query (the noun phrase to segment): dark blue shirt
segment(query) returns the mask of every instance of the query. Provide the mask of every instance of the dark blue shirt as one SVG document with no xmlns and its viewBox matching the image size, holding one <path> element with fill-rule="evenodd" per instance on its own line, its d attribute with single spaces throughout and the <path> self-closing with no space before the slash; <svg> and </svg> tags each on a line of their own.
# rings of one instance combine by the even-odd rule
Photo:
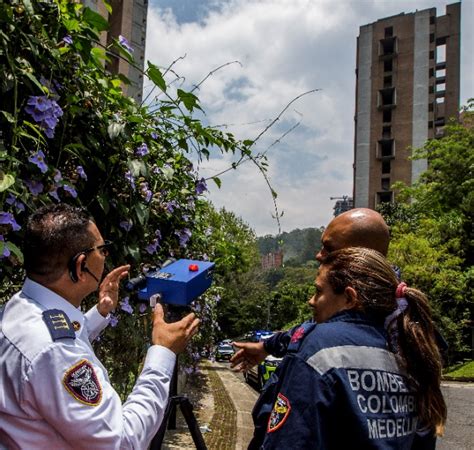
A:
<svg viewBox="0 0 474 450">
<path fill-rule="evenodd" d="M 284 359 L 265 387 L 254 409 L 255 437 L 248 448 L 279 449 L 408 449 L 413 447 L 418 424 L 416 395 L 409 385 L 407 377 L 394 354 L 388 350 L 385 331 L 382 323 L 373 320 L 363 313 L 352 311 L 343 311 L 322 324 L 306 323 L 286 334 L 287 353 Z M 269 346 L 279 344 L 271 341 Z"/>
</svg>

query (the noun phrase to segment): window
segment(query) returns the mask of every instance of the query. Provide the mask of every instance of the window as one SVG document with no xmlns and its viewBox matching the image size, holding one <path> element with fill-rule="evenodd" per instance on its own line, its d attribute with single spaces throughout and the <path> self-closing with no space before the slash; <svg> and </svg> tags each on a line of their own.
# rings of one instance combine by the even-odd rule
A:
<svg viewBox="0 0 474 450">
<path fill-rule="evenodd" d="M 390 139 L 391 133 L 391 126 L 383 126 L 382 131 L 382 135 L 383 139 Z"/>
<path fill-rule="evenodd" d="M 436 62 L 438 63 L 447 61 L 446 60 L 446 45 L 444 44 L 442 45 L 438 45 L 436 48 Z"/>
<path fill-rule="evenodd" d="M 391 72 L 393 69 L 393 64 L 391 59 L 389 60 L 384 61 L 384 72 Z"/>
<path fill-rule="evenodd" d="M 386 27 L 384 31 L 385 37 L 386 38 L 392 37 L 393 35 L 393 26 L 389 26 L 391 27 Z"/>
<path fill-rule="evenodd" d="M 392 192 L 390 191 L 386 191 L 388 192 L 378 192 L 377 195 L 377 203 L 390 203 L 392 200 Z"/>
<path fill-rule="evenodd" d="M 378 106 L 384 107 L 387 106 L 395 105 L 395 99 L 396 97 L 395 88 L 391 87 L 392 88 L 385 88 L 379 91 Z"/>
<path fill-rule="evenodd" d="M 433 59 L 435 58 L 435 54 L 434 50 L 433 50 L 429 52 L 429 59 Z"/>
<path fill-rule="evenodd" d="M 434 34 L 435 33 L 430 33 L 429 38 L 429 42 L 432 43 L 433 43 L 435 39 Z"/>
<path fill-rule="evenodd" d="M 384 110 L 383 113 L 383 122 L 386 123 L 390 123 L 392 120 L 392 111 L 390 110 Z"/>
<path fill-rule="evenodd" d="M 384 39 L 380 40 L 379 47 L 379 55 L 387 56 L 396 53 L 396 38 L 394 37 L 387 37 Z"/>
<path fill-rule="evenodd" d="M 377 157 L 381 158 L 390 158 L 394 157 L 394 139 L 382 139 L 378 141 Z"/>
<path fill-rule="evenodd" d="M 434 75 L 434 68 L 430 68 L 429 71 L 429 77 L 433 77 Z"/>
<path fill-rule="evenodd" d="M 430 17 L 430 23 L 431 25 L 435 24 L 436 18 L 436 16 L 432 15 Z"/>
<path fill-rule="evenodd" d="M 428 107 L 428 111 L 430 111 L 430 112 L 434 110 L 434 106 L 433 103 L 429 103 Z"/>
<path fill-rule="evenodd" d="M 436 70 L 436 78 L 441 78 L 446 76 L 446 69 L 444 68 L 445 69 L 440 69 Z"/>
<path fill-rule="evenodd" d="M 392 76 L 390 75 L 388 76 L 384 76 L 384 88 L 391 87 L 392 87 Z"/>
<path fill-rule="evenodd" d="M 381 187 L 383 191 L 388 191 L 390 188 L 390 178 L 382 178 L 381 181 Z"/>
<path fill-rule="evenodd" d="M 385 160 L 383 161 L 382 162 L 382 174 L 389 174 L 391 170 L 391 161 L 389 160 Z"/>
</svg>

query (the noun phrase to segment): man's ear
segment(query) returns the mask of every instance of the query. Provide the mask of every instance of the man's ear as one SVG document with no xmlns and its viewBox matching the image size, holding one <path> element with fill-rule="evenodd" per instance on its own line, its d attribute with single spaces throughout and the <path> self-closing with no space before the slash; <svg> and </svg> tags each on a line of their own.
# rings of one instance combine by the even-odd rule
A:
<svg viewBox="0 0 474 450">
<path fill-rule="evenodd" d="M 356 291 L 353 287 L 349 286 L 347 286 L 344 291 L 344 293 L 346 297 L 346 301 L 347 309 L 351 309 L 359 306 L 358 298 L 358 295 Z"/>
<path fill-rule="evenodd" d="M 86 276 L 85 271 L 84 273 L 84 268 L 86 264 L 86 259 L 87 259 L 86 255 L 82 253 L 78 257 L 76 261 L 76 271 L 78 280 L 83 280 Z"/>
</svg>

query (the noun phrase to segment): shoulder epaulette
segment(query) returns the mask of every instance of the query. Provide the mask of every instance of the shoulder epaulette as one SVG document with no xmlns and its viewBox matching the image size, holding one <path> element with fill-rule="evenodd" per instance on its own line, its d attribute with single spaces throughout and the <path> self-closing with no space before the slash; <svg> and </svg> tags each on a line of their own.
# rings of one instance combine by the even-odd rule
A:
<svg viewBox="0 0 474 450">
<path fill-rule="evenodd" d="M 76 339 L 76 334 L 72 325 L 67 315 L 63 311 L 56 309 L 51 309 L 43 312 L 43 319 L 47 326 L 51 335 L 52 339 L 55 341 L 60 339 L 69 338 Z"/>
</svg>

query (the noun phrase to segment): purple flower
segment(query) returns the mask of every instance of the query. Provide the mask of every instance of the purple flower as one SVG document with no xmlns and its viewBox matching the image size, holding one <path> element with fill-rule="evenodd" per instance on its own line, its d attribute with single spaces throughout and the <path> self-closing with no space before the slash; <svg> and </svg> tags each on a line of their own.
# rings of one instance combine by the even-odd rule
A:
<svg viewBox="0 0 474 450">
<path fill-rule="evenodd" d="M 201 178 L 196 184 L 196 193 L 197 195 L 201 195 L 203 193 L 208 190 L 206 182 L 204 178 Z"/>
<path fill-rule="evenodd" d="M 142 194 L 145 199 L 146 202 L 149 203 L 151 199 L 153 194 L 151 190 L 149 189 L 148 184 L 147 182 L 142 182 L 141 184 L 140 182 L 141 192 Z"/>
<path fill-rule="evenodd" d="M 214 297 L 214 298 L 217 304 L 218 303 L 219 303 L 221 299 L 221 296 L 218 294 L 217 293 Z"/>
<path fill-rule="evenodd" d="M 82 166 L 78 165 L 76 168 L 76 171 L 79 176 L 83 179 L 87 181 L 87 176 Z"/>
<path fill-rule="evenodd" d="M 51 99 L 46 96 L 30 96 L 27 102 L 27 105 L 25 109 L 26 112 L 31 115 L 44 131 L 47 137 L 51 138 L 54 137 L 54 131 L 59 119 L 63 114 L 62 110 L 54 99 Z"/>
<path fill-rule="evenodd" d="M 69 35 L 67 35 L 63 37 L 62 41 L 67 44 L 70 45 L 74 44 L 73 43 L 72 37 Z"/>
<path fill-rule="evenodd" d="M 14 194 L 9 193 L 7 199 L 6 198 L 6 203 L 13 206 L 19 211 L 25 211 L 25 205 L 13 195 Z"/>
<path fill-rule="evenodd" d="M 120 35 L 119 36 L 119 42 L 125 49 L 131 53 L 135 50 L 130 46 L 129 42 L 124 36 Z"/>
<path fill-rule="evenodd" d="M 131 221 L 121 221 L 119 224 L 119 226 L 127 232 L 132 228 L 133 224 Z"/>
<path fill-rule="evenodd" d="M 172 214 L 177 207 L 178 206 L 176 201 L 175 200 L 169 201 L 171 202 L 166 203 L 166 209 L 168 213 Z"/>
<path fill-rule="evenodd" d="M 187 228 L 182 229 L 184 230 L 176 231 L 175 233 L 179 238 L 179 243 L 181 247 L 186 247 L 187 244 L 192 235 L 192 231 Z"/>
<path fill-rule="evenodd" d="M 16 221 L 12 213 L 0 211 L 0 225 L 11 225 L 13 231 L 17 231 L 21 229 L 21 228 Z"/>
<path fill-rule="evenodd" d="M 140 303 L 139 307 L 139 311 L 141 314 L 145 313 L 147 309 L 147 305 L 144 303 Z"/>
<path fill-rule="evenodd" d="M 152 139 L 156 139 L 154 140 L 158 139 L 158 134 L 156 132 L 152 132 L 151 135 Z"/>
<path fill-rule="evenodd" d="M 45 161 L 45 156 L 42 150 L 38 150 L 37 153 L 32 154 L 28 157 L 28 161 L 29 161 L 34 164 L 39 168 L 42 173 L 46 173 L 48 169 L 48 167 Z"/>
<path fill-rule="evenodd" d="M 160 240 L 162 239 L 162 235 L 160 231 L 160 230 L 157 229 L 155 232 L 155 235 L 159 241 Z"/>
<path fill-rule="evenodd" d="M 111 315 L 110 320 L 109 324 L 110 322 L 111 327 L 115 327 L 117 326 L 119 321 L 117 316 L 116 316 L 112 314 Z"/>
<path fill-rule="evenodd" d="M 41 182 L 34 180 L 25 180 L 24 182 L 33 196 L 36 196 L 43 192 L 44 186 Z"/>
<path fill-rule="evenodd" d="M 145 249 L 149 254 L 153 254 L 157 252 L 157 250 L 159 247 L 159 241 L 158 239 L 154 239 Z"/>
<path fill-rule="evenodd" d="M 57 187 L 54 187 L 53 189 L 48 192 L 48 196 L 49 195 L 59 202 L 60 202 L 60 199 L 57 191 Z"/>
<path fill-rule="evenodd" d="M 9 249 L 6 244 L 3 247 L 2 253 L 0 255 L 0 259 L 7 258 L 9 257 L 11 253 Z M 0 242 L 4 242 L 4 238 L 3 235 L 0 235 Z"/>
<path fill-rule="evenodd" d="M 136 149 L 135 154 L 137 156 L 142 157 L 148 154 L 149 152 L 148 148 L 146 143 L 143 143 Z"/>
<path fill-rule="evenodd" d="M 71 186 L 67 184 L 65 184 L 62 186 L 64 190 L 65 191 L 70 194 L 73 198 L 77 198 L 77 191 Z"/>
<path fill-rule="evenodd" d="M 129 298 L 128 296 L 123 298 L 120 304 L 121 306 L 121 310 L 122 310 L 130 314 L 133 314 L 133 309 L 131 305 L 129 303 Z"/>
<path fill-rule="evenodd" d="M 190 216 L 185 214 L 182 216 L 182 220 L 185 222 L 189 222 L 190 218 Z"/>
<path fill-rule="evenodd" d="M 135 180 L 130 170 L 126 172 L 124 176 L 125 176 L 126 180 L 128 180 L 132 188 L 136 187 L 135 186 Z"/>
<path fill-rule="evenodd" d="M 61 172 L 57 169 L 55 169 L 54 173 L 54 177 L 53 177 L 55 182 L 57 183 L 61 181 L 62 180 L 62 176 Z"/>
</svg>

